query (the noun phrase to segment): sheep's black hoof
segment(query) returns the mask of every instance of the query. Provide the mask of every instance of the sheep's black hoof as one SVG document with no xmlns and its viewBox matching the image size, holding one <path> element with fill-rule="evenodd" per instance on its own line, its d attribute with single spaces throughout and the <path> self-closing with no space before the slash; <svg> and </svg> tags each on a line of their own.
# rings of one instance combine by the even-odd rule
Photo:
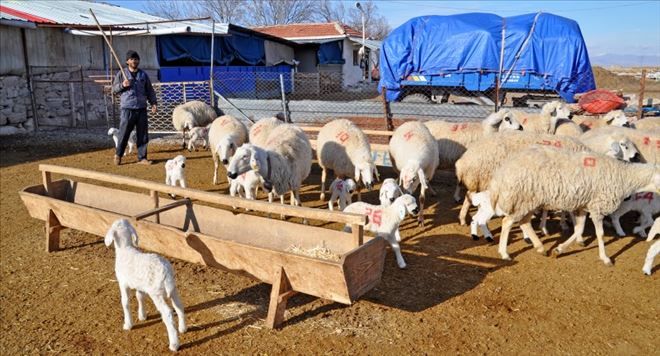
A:
<svg viewBox="0 0 660 356">
<path fill-rule="evenodd" d="M 486 239 L 485 240 L 490 243 L 493 243 L 494 241 L 494 239 L 492 237 L 488 236 L 484 238 Z"/>
<path fill-rule="evenodd" d="M 480 240 L 479 239 L 478 235 L 472 234 L 471 236 L 474 241 Z"/>
<path fill-rule="evenodd" d="M 530 238 L 523 238 L 524 241 L 528 244 L 532 245 L 532 242 Z"/>
</svg>

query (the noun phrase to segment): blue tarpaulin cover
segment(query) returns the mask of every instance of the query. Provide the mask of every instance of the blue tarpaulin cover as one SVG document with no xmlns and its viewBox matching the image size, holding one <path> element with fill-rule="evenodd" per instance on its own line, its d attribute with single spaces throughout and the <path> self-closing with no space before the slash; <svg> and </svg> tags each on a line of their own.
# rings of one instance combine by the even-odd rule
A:
<svg viewBox="0 0 660 356">
<path fill-rule="evenodd" d="M 343 64 L 346 62 L 343 58 L 343 40 L 337 40 L 339 41 L 334 41 L 320 44 L 317 54 L 318 64 Z"/>
<path fill-rule="evenodd" d="M 157 49 L 159 62 L 161 66 L 210 64 L 211 58 L 211 40 L 210 36 L 193 35 L 162 35 L 157 37 Z M 214 38 L 214 60 L 216 65 L 228 65 L 237 60 L 249 65 L 261 65 L 265 64 L 265 57 L 264 40 L 261 38 L 241 33 L 230 31 L 231 36 Z"/>
<path fill-rule="evenodd" d="M 395 101 L 400 93 L 399 82 L 411 75 L 433 75 L 482 71 L 499 71 L 503 27 L 505 32 L 502 80 L 506 78 L 508 71 L 523 72 L 546 76 L 546 80 L 567 102 L 574 102 L 573 94 L 595 89 L 595 83 L 586 47 L 578 24 L 573 20 L 547 13 L 535 13 L 503 18 L 494 14 L 478 13 L 469 13 L 447 16 L 426 16 L 413 18 L 391 32 L 383 42 L 380 54 L 380 88 L 387 87 L 387 101 Z"/>
</svg>

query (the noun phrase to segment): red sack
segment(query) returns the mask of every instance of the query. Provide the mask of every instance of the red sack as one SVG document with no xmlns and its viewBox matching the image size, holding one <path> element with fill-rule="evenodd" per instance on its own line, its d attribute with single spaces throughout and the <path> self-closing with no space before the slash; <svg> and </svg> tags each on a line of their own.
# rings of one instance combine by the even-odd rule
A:
<svg viewBox="0 0 660 356">
<path fill-rule="evenodd" d="M 593 114 L 603 114 L 621 107 L 626 103 L 623 99 L 610 91 L 601 89 L 597 89 L 588 92 L 581 96 L 578 103 L 583 110 Z"/>
</svg>

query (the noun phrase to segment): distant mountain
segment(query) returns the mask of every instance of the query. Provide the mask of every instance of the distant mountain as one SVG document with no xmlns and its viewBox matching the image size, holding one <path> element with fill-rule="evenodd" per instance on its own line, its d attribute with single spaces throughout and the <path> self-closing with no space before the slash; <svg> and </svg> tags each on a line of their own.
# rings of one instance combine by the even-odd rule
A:
<svg viewBox="0 0 660 356">
<path fill-rule="evenodd" d="M 660 66 L 660 55 L 648 54 L 641 55 L 631 54 L 607 54 L 590 56 L 591 65 L 610 66 L 634 67 L 645 66 Z"/>
</svg>

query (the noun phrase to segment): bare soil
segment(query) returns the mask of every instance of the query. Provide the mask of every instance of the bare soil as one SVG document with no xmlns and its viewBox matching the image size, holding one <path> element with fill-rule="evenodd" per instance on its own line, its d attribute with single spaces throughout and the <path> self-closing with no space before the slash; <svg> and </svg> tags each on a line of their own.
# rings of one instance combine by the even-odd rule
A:
<svg viewBox="0 0 660 356">
<path fill-rule="evenodd" d="M 409 267 L 400 271 L 390 250 L 381 283 L 351 307 L 302 295 L 291 298 L 282 330 L 270 330 L 264 326 L 270 286 L 238 275 L 174 260 L 178 287 L 184 300 L 189 331 L 181 336 L 181 354 L 534 354 L 659 355 L 660 275 L 657 264 L 653 276 L 644 276 L 640 270 L 649 244 L 633 236 L 614 238 L 612 229 L 607 229 L 606 247 L 616 266 L 607 268 L 598 258 L 596 241 L 589 237 L 586 248 L 577 246 L 558 258 L 541 256 L 522 240 L 520 231 L 515 229 L 509 249 L 513 262 L 499 260 L 495 245 L 470 239 L 468 227 L 457 225 L 458 205 L 451 199 L 455 181 L 451 171 L 437 173 L 433 184 L 439 195 L 428 200 L 432 207 L 426 211 L 427 226 L 421 229 L 410 218 L 402 225 L 402 250 Z M 36 136 L 0 139 L 1 232 L 0 237 L 0 353 L 4 355 L 61 353 L 68 354 L 162 354 L 168 352 L 165 328 L 151 301 L 147 305 L 148 321 L 137 323 L 132 331 L 123 331 L 119 292 L 114 273 L 114 250 L 103 245 L 101 237 L 70 230 L 62 231 L 63 251 L 46 253 L 43 221 L 30 218 L 17 193 L 22 187 L 41 183 L 38 164 L 51 163 L 163 182 L 165 160 L 183 152 L 188 158 L 186 169 L 189 186 L 226 195 L 227 185 L 212 186 L 212 164 L 209 151 L 181 152 L 178 147 L 150 145 L 150 158 L 156 161 L 155 166 L 113 165 L 111 143 L 102 131 L 92 134 L 60 131 Z M 324 204 L 318 200 L 320 169 L 315 165 L 302 195 L 305 206 L 319 207 Z M 556 233 L 542 239 L 547 250 L 565 239 L 555 220 L 548 227 Z M 626 231 L 631 231 L 635 216 L 629 215 L 623 220 Z M 365 199 L 376 203 L 377 192 L 370 192 Z M 385 170 L 383 177 L 394 176 L 394 172 Z M 128 156 L 127 163 L 134 162 L 136 156 Z M 131 306 L 135 317 L 135 300 Z"/>
</svg>

